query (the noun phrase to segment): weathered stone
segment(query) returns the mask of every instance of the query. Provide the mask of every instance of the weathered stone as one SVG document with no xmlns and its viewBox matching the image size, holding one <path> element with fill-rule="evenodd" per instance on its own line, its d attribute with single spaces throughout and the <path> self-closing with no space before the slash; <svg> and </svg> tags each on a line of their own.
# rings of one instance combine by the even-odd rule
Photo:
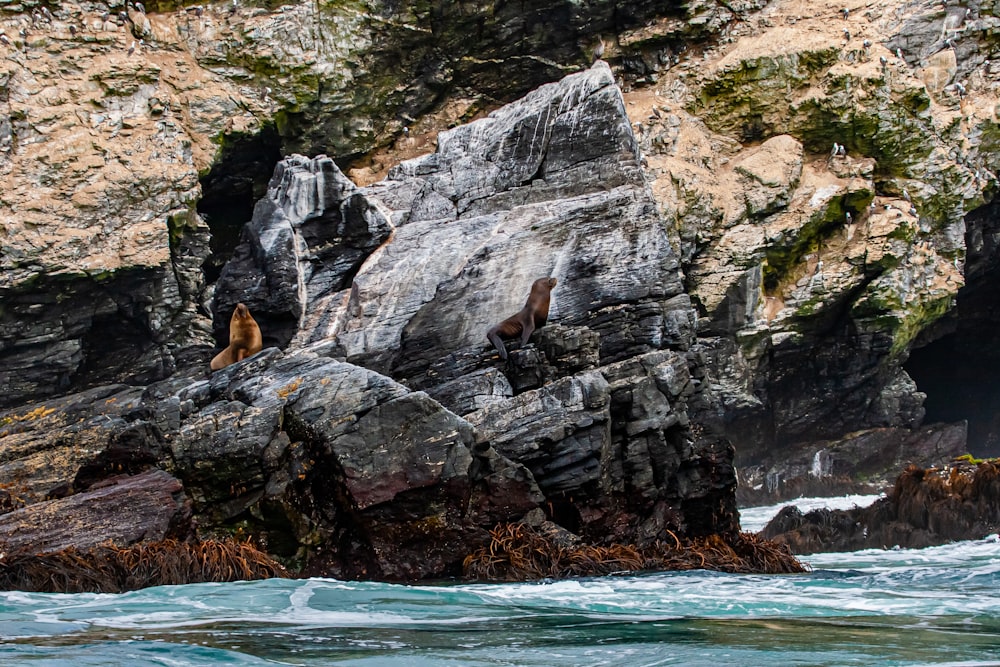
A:
<svg viewBox="0 0 1000 667">
<path fill-rule="evenodd" d="M 720 354 L 712 363 L 729 433 L 744 464 L 752 464 L 781 442 L 836 438 L 860 427 L 915 426 L 921 422 L 923 393 L 901 369 L 911 348 L 946 330 L 934 325 L 953 309 L 963 283 L 965 214 L 983 202 L 983 188 L 995 167 L 993 129 L 979 100 L 993 99 L 991 77 L 977 73 L 993 44 L 981 30 L 995 20 L 993 7 L 941 8 L 927 3 L 903 7 L 887 1 L 868 8 L 862 17 L 832 21 L 823 9 L 761 30 L 738 30 L 731 43 L 686 69 L 672 67 L 652 90 L 628 97 L 654 190 L 666 219 L 676 218 L 687 285 L 703 316 L 700 333 L 726 339 L 710 343 Z M 909 68 L 920 65 L 920 79 Z"/>
<path fill-rule="evenodd" d="M 25 503 L 39 502 L 61 487 L 65 489 L 71 488 L 80 468 L 104 451 L 112 434 L 126 424 L 126 415 L 133 411 L 141 395 L 140 391 L 122 386 L 106 386 L 46 402 L 0 413 L 0 482 L 16 498 Z M 119 474 L 124 470 L 110 470 L 110 474 Z"/>
<path fill-rule="evenodd" d="M 216 337 L 221 346 L 228 341 L 228 321 L 224 314 L 231 312 L 237 302 L 246 303 L 265 335 L 265 343 L 284 347 L 299 330 L 315 328 L 318 324 L 307 320 L 326 312 L 330 299 L 339 299 L 342 292 L 349 287 L 354 274 L 371 253 L 389 238 L 393 225 L 340 171 L 331 159 L 321 156 L 312 160 L 293 155 L 279 163 L 265 196 L 256 205 L 253 218 L 245 228 L 235 255 L 226 265 L 216 287 L 213 309 L 217 326 Z"/>
<path fill-rule="evenodd" d="M 733 169 L 747 181 L 743 189 L 746 198 L 747 214 L 752 219 L 775 211 L 788 205 L 795 187 L 798 183 L 802 170 L 802 146 L 798 141 L 786 134 L 768 140 L 759 147 L 740 154 L 734 162 Z"/>
<path fill-rule="evenodd" d="M 558 380 L 466 416 L 477 428 L 477 442 L 490 445 L 509 459 L 528 467 L 552 506 L 556 522 L 590 538 L 605 541 L 619 538 L 643 544 L 662 537 L 666 528 L 695 534 L 736 531 L 735 503 L 731 496 L 736 480 L 729 463 L 733 451 L 727 442 L 691 434 L 686 410 L 690 397 L 698 392 L 691 379 L 688 359 L 682 354 L 662 350 Z"/>
<path fill-rule="evenodd" d="M 173 372 L 182 361 L 181 349 L 190 345 L 207 343 L 207 319 L 194 315 L 192 303 L 185 306 L 174 269 L 165 260 L 163 265 L 116 270 L 112 265 L 99 276 L 34 277 L 28 283 L 0 289 L 5 306 L 0 313 L 0 405 L 5 407 L 64 393 L 71 388 L 116 382 L 146 383 L 160 379 Z"/>
<path fill-rule="evenodd" d="M 182 478 L 205 531 L 241 526 L 320 575 L 410 579 L 450 573 L 493 523 L 533 514 L 594 541 L 652 542 L 669 530 L 731 533 L 736 528 L 731 439 L 748 465 L 771 461 L 778 443 L 803 445 L 788 460 L 809 472 L 817 451 L 824 485 L 845 467 L 870 469 L 931 439 L 918 428 L 929 391 L 904 363 L 915 348 L 959 327 L 964 294 L 990 330 L 991 207 L 965 218 L 990 195 L 997 164 L 995 8 L 976 2 L 956 26 L 954 10 L 885 0 L 833 22 L 820 5 L 792 18 L 773 4 L 760 21 L 734 21 L 763 3 L 696 3 L 670 19 L 619 30 L 604 62 L 437 137 L 437 152 L 398 163 L 387 179 L 365 186 L 340 174 L 346 155 L 382 143 L 388 150 L 347 171 L 367 184 L 399 157 L 431 149 L 434 127 L 473 114 L 484 90 L 527 89 L 585 55 L 577 39 L 609 17 L 605 3 L 575 8 L 568 24 L 583 31 L 537 52 L 534 43 L 565 36 L 563 23 L 530 39 L 512 39 L 563 3 L 424 14 L 407 9 L 342 16 L 340 6 L 155 11 L 129 29 L 147 41 L 129 59 L 126 34 L 96 26 L 89 50 L 47 24 L 29 44 L 17 44 L 0 87 L 9 93 L 10 118 L 0 118 L 4 204 L 13 210 L 1 261 L 14 289 L 0 295 L 0 387 L 26 399 L 100 382 L 128 380 L 148 389 L 120 392 L 127 406 L 18 422 L 37 406 L 11 412 L 2 472 L 10 472 L 7 506 L 88 490 L 115 472 L 162 467 Z M 263 194 L 243 244 L 214 288 L 217 313 L 247 299 L 274 347 L 210 376 L 200 306 L 233 242 L 224 236 L 249 218 L 249 202 Z M 483 338 L 488 327 L 521 307 L 534 278 L 558 278 L 548 322 L 503 365 Z M 675 54 L 670 36 L 726 30 L 726 40 Z M 51 146 L 96 146 L 102 163 L 50 156 Z M 42 85 L 54 62 L 81 62 L 57 87 Z M 298 147 L 310 155 L 282 161 L 266 194 L 259 174 Z M 961 447 L 956 428 L 940 431 L 940 452 Z M 658 10 L 639 5 L 622 21 L 642 23 Z M 58 142 L 75 130 L 75 114 L 89 128 L 80 142 Z M 58 23 L 83 13 L 82 4 L 60 4 Z M 400 60 L 389 76 L 367 76 L 378 63 Z M 456 81 L 470 82 L 461 102 L 445 91 Z M 95 113 L 122 124 L 103 131 Z"/>
<path fill-rule="evenodd" d="M 397 210 L 389 216 L 401 220 L 391 240 L 358 271 L 349 296 L 331 305 L 330 324 L 311 329 L 308 340 L 336 335 L 347 359 L 379 368 L 400 379 L 417 378 L 446 355 L 470 347 L 482 349 L 485 332 L 499 315 L 520 310 L 532 280 L 549 274 L 560 280 L 553 292 L 550 318 L 564 325 L 596 327 L 591 321 L 614 309 L 651 308 L 648 328 L 629 336 L 649 339 L 646 350 L 659 344 L 662 315 L 659 302 L 681 293 L 677 263 L 638 168 L 634 141 L 609 69 L 600 62 L 591 69 L 541 89 L 482 120 L 440 135 L 438 153 L 401 164 L 384 184 L 367 190 L 367 196 Z M 435 219 L 419 202 L 431 193 L 449 198 L 454 207 L 453 218 Z M 603 223 L 608 219 L 622 221 L 611 228 Z"/>
<path fill-rule="evenodd" d="M 495 455 L 473 455 L 473 427 L 421 392 L 415 392 L 371 371 L 306 352 L 238 363 L 212 376 L 214 400 L 185 416 L 180 430 L 170 439 L 175 469 L 188 483 L 200 513 L 217 522 L 250 521 L 286 554 L 309 558 L 309 572 L 408 580 L 453 571 L 470 546 L 481 541 L 484 529 L 471 519 L 510 520 L 509 512 L 524 512 L 536 506 L 540 498 L 530 474 Z M 485 498 L 480 488 L 505 492 L 502 498 Z M 479 499 L 471 510 L 468 504 L 474 491 Z M 475 463 L 486 456 L 489 464 Z"/>
<path fill-rule="evenodd" d="M 427 392 L 436 400 L 456 414 L 463 415 L 502 401 L 513 395 L 513 390 L 506 376 L 497 369 L 483 369 L 436 386 Z"/>
<path fill-rule="evenodd" d="M 573 492 L 599 481 L 602 455 L 609 433 L 609 396 L 607 383 L 599 372 L 587 372 L 555 382 L 541 389 L 523 393 L 510 400 L 466 416 L 476 428 L 477 441 L 489 444 L 505 457 L 528 466 L 544 493 Z"/>
<path fill-rule="evenodd" d="M 36 21 L 33 4 L 9 4 L 0 20 L 5 39 L 0 94 L 7 107 L 0 117 L 0 180 L 5 214 L 0 223 L 0 405 L 8 406 L 107 382 L 148 383 L 198 360 L 187 358 L 185 349 L 211 344 L 205 310 L 212 283 L 281 154 L 354 156 L 391 143 L 411 126 L 427 142 L 438 128 L 561 77 L 590 59 L 581 42 L 676 12 L 655 2 L 633 3 L 625 14 L 604 0 L 541 2 L 526 10 L 517 6 L 459 8 L 444 4 L 423 12 L 376 0 L 363 11 L 335 3 L 318 8 L 307 2 L 289 2 L 273 8 L 217 2 L 185 7 L 166 2 L 103 20 L 107 5 L 88 0 L 73 0 L 52 6 L 52 17 Z M 716 19 L 708 24 L 671 20 L 669 30 L 679 35 L 719 31 L 732 10 L 716 2 L 695 12 Z M 428 212 L 444 201 L 430 193 L 421 204 Z M 458 90 L 454 104 L 442 100 Z"/>
<path fill-rule="evenodd" d="M 126 546 L 143 540 L 184 539 L 193 533 L 190 502 L 184 494 L 182 484 L 165 472 L 157 470 L 134 476 L 113 478 L 87 492 L 60 499 L 37 503 L 0 515 L 0 550 L 8 553 L 19 552 L 36 554 L 55 552 L 72 546 L 81 549 L 110 541 L 119 546 Z"/>
</svg>

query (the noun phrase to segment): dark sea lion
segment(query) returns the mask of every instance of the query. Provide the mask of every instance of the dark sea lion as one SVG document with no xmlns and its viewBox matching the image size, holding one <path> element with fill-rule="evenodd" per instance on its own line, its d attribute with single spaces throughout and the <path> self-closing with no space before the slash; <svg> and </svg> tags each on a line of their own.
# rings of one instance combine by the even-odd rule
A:
<svg viewBox="0 0 1000 667">
<path fill-rule="evenodd" d="M 215 371 L 247 358 L 258 352 L 262 349 L 262 336 L 259 327 L 244 304 L 238 303 L 235 308 L 230 323 L 230 333 L 229 346 L 212 359 L 210 366 L 211 370 Z"/>
<path fill-rule="evenodd" d="M 520 345 L 525 346 L 532 333 L 537 329 L 545 325 L 548 317 L 550 302 L 550 293 L 557 282 L 556 278 L 549 277 L 537 279 L 532 285 L 530 294 L 524 307 L 516 314 L 508 318 L 491 328 L 487 333 L 487 338 L 497 349 L 501 358 L 507 360 L 508 353 L 501 339 L 512 339 L 520 335 Z"/>
</svg>

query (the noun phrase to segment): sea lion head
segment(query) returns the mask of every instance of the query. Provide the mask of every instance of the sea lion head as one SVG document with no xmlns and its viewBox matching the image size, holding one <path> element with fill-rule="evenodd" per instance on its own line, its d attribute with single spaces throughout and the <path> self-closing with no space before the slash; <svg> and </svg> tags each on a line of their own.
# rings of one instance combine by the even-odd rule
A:
<svg viewBox="0 0 1000 667">
<path fill-rule="evenodd" d="M 532 286 L 532 291 L 539 290 L 551 291 L 552 287 L 553 289 L 557 282 L 555 277 L 548 277 L 546 278 L 540 278 L 535 281 Z"/>
<path fill-rule="evenodd" d="M 242 303 L 238 303 L 235 308 L 234 313 L 234 317 L 237 317 L 241 319 L 245 319 L 250 317 L 249 311 L 246 305 Z"/>
</svg>

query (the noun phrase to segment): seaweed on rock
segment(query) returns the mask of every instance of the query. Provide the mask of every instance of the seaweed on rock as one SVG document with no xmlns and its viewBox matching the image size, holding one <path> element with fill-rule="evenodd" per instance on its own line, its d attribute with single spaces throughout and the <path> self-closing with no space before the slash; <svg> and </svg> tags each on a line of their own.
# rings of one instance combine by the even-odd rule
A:
<svg viewBox="0 0 1000 667">
<path fill-rule="evenodd" d="M 523 581 L 551 577 L 599 576 L 623 572 L 654 571 L 677 571 L 703 569 L 732 573 L 778 574 L 807 572 L 807 568 L 793 556 L 788 548 L 750 533 L 741 533 L 731 540 L 715 535 L 694 539 L 682 540 L 668 530 L 670 541 L 660 541 L 646 548 L 617 544 L 603 546 L 584 544 L 564 545 L 524 523 L 510 523 L 496 526 L 490 533 L 490 542 L 466 558 L 463 564 L 464 575 L 468 578 L 487 581 Z"/>
<path fill-rule="evenodd" d="M 196 543 L 168 540 L 121 547 L 110 544 L 84 549 L 70 548 L 46 554 L 18 553 L 0 554 L 0 590 L 17 590 L 35 592 L 79 593 L 86 592 L 118 593 L 152 586 L 212 582 L 226 582 L 272 578 L 288 578 L 288 574 L 282 566 L 248 542 L 208 540 Z"/>
</svg>

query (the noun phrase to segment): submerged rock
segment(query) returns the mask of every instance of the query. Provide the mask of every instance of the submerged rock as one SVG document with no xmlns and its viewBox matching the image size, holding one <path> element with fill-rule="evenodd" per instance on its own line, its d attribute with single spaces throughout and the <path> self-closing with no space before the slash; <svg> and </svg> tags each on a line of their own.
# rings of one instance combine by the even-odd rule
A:
<svg viewBox="0 0 1000 667">
<path fill-rule="evenodd" d="M 786 507 L 760 532 L 763 537 L 789 546 L 793 553 L 805 554 L 823 551 L 854 551 L 867 548 L 922 548 L 959 540 L 981 539 L 1000 530 L 1000 466 L 993 460 L 976 465 L 954 464 L 947 469 L 925 469 L 912 466 L 899 476 L 887 497 L 866 508 L 846 510 L 813 510 L 803 515 L 795 506 Z"/>
</svg>

